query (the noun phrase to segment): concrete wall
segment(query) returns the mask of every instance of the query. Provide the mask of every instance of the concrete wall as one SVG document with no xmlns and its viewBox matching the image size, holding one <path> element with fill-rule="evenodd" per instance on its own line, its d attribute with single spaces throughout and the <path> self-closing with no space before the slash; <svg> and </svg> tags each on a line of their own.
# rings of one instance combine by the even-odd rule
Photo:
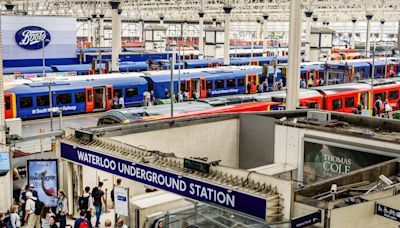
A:
<svg viewBox="0 0 400 228">
<path fill-rule="evenodd" d="M 179 157 L 208 157 L 209 161 L 216 160 L 222 160 L 220 164 L 237 168 L 239 165 L 239 119 L 232 119 L 223 121 L 200 124 L 189 126 L 171 128 L 147 132 L 138 133 L 122 136 L 112 137 L 112 139 L 131 145 L 142 148 L 146 148 L 149 150 L 159 150 L 163 152 L 172 152 Z"/>
<path fill-rule="evenodd" d="M 330 227 L 345 227 L 350 228 L 352 227 L 357 228 L 361 227 L 365 228 L 374 227 L 397 228 L 399 223 L 381 216 L 374 214 L 375 203 L 377 203 L 399 210 L 400 200 L 400 194 L 395 196 L 389 197 L 374 201 L 370 201 L 363 203 L 345 207 L 332 210 L 330 217 Z"/>
<path fill-rule="evenodd" d="M 249 169 L 274 163 L 274 144 L 275 119 L 273 118 L 263 116 L 248 114 L 240 115 L 240 121 L 239 164 L 239 168 L 245 169 Z"/>
</svg>

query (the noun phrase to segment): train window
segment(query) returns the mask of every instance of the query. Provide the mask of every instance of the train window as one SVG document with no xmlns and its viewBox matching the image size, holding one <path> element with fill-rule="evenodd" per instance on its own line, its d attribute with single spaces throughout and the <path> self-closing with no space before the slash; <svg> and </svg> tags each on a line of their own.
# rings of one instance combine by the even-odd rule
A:
<svg viewBox="0 0 400 228">
<path fill-rule="evenodd" d="M 388 99 L 391 100 L 397 100 L 399 97 L 399 92 L 396 90 L 392 91 L 389 91 L 388 95 Z"/>
<path fill-rule="evenodd" d="M 88 90 L 88 94 L 87 92 L 88 96 L 88 102 L 92 102 L 92 90 Z"/>
<path fill-rule="evenodd" d="M 20 100 L 20 108 L 32 108 L 33 106 L 33 104 L 32 97 L 21 97 Z"/>
<path fill-rule="evenodd" d="M 10 110 L 11 108 L 11 98 L 12 97 L 9 96 L 5 97 L 5 108 L 6 110 Z"/>
<path fill-rule="evenodd" d="M 114 97 L 118 97 L 118 98 L 122 96 L 122 89 L 114 89 Z"/>
<path fill-rule="evenodd" d="M 244 86 L 244 78 L 242 78 L 238 79 L 238 80 L 237 84 L 238 82 L 238 86 Z"/>
<path fill-rule="evenodd" d="M 86 97 L 84 92 L 76 92 L 75 95 L 75 103 L 81 103 L 86 101 Z"/>
<path fill-rule="evenodd" d="M 47 95 L 43 96 L 37 96 L 36 99 L 36 104 L 38 107 L 45 106 L 49 106 L 49 96 Z"/>
<path fill-rule="evenodd" d="M 56 104 L 58 105 L 67 104 L 71 104 L 72 102 L 72 98 L 70 93 L 66 93 L 68 94 L 57 94 L 56 97 Z"/>
<path fill-rule="evenodd" d="M 224 80 L 216 80 L 215 83 L 215 87 L 216 89 L 220 88 L 224 88 Z"/>
<path fill-rule="evenodd" d="M 237 85 L 236 84 L 234 79 L 230 79 L 228 80 L 227 81 L 227 88 L 233 88 Z"/>
<path fill-rule="evenodd" d="M 377 67 L 377 74 L 384 74 L 384 67 Z"/>
<path fill-rule="evenodd" d="M 386 93 L 384 92 L 380 92 L 382 93 L 375 93 L 374 96 L 375 100 L 376 100 L 380 97 L 383 102 L 386 98 Z"/>
<path fill-rule="evenodd" d="M 354 97 L 348 97 L 350 98 L 345 98 L 345 108 L 348 108 L 355 107 L 354 105 L 355 101 L 354 103 Z"/>
<path fill-rule="evenodd" d="M 342 99 L 336 99 L 332 101 L 332 110 L 334 110 L 341 109 L 342 107 Z"/>
<path fill-rule="evenodd" d="M 125 91 L 125 96 L 126 98 L 130 98 L 138 96 L 138 89 L 136 88 L 126 88 Z"/>
<path fill-rule="evenodd" d="M 212 81 L 208 80 L 206 82 L 206 88 L 208 89 L 212 89 Z"/>
</svg>

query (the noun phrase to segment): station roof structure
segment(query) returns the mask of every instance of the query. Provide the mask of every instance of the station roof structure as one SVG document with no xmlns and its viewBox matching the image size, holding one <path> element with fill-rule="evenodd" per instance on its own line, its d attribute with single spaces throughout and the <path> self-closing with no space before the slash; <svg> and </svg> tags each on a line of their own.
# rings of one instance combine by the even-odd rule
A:
<svg viewBox="0 0 400 228">
<path fill-rule="evenodd" d="M 268 21 L 289 21 L 289 10 L 290 0 L 111 0 L 114 1 L 120 1 L 120 9 L 122 9 L 122 20 L 130 20 L 159 21 L 161 16 L 166 21 L 180 21 L 197 22 L 199 17 L 199 12 L 204 13 L 205 20 L 211 21 L 212 19 L 223 20 L 224 14 L 223 6 L 232 7 L 231 16 L 231 21 L 262 21 L 263 16 L 268 16 Z M 297 0 L 301 2 L 303 11 L 308 12 L 313 12 L 312 17 L 325 22 L 350 22 L 353 20 L 362 21 L 366 21 L 366 15 L 373 15 L 373 20 L 391 22 L 400 20 L 400 7 L 398 0 Z M 96 16 L 104 15 L 104 18 L 111 18 L 111 9 L 110 0 L 2 0 L 2 14 L 54 15 L 61 16 L 73 16 L 79 19 L 87 19 Z"/>
</svg>

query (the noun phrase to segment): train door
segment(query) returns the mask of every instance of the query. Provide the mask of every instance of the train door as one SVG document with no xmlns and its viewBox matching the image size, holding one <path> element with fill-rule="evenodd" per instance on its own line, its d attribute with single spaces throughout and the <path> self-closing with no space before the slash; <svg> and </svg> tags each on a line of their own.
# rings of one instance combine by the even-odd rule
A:
<svg viewBox="0 0 400 228">
<path fill-rule="evenodd" d="M 246 77 L 246 92 L 249 93 L 256 93 L 257 91 L 257 87 L 258 75 L 256 74 L 247 74 Z M 248 91 L 249 86 L 248 86 L 249 84 L 250 82 L 250 91 Z"/>
<path fill-rule="evenodd" d="M 305 80 L 306 88 L 309 86 L 308 84 L 310 76 L 310 69 L 307 69 L 306 72 Z"/>
<path fill-rule="evenodd" d="M 94 90 L 94 109 L 97 110 L 101 110 L 106 108 L 106 88 L 104 87 L 95 87 Z"/>
<path fill-rule="evenodd" d="M 361 104 L 365 110 L 369 110 L 371 109 L 370 104 L 370 100 L 369 102 L 370 97 L 370 93 L 368 92 L 360 92 L 359 95 L 359 99 L 358 99 Z"/>
<path fill-rule="evenodd" d="M 4 95 L 5 103 L 5 118 L 15 118 L 16 116 L 16 109 L 15 94 L 6 94 Z"/>
<path fill-rule="evenodd" d="M 319 85 L 318 81 L 319 83 L 319 76 L 320 78 L 319 71 L 318 69 L 315 69 L 314 74 L 314 86 L 318 86 Z"/>
<path fill-rule="evenodd" d="M 200 90 L 199 95 L 200 93 L 200 98 L 206 98 L 207 96 L 206 81 L 206 79 L 204 78 L 200 78 L 199 82 L 200 88 Z"/>
<path fill-rule="evenodd" d="M 86 89 L 86 112 L 93 112 L 94 108 L 93 90 L 93 87 L 89 87 L 87 88 Z"/>
<path fill-rule="evenodd" d="M 191 79 L 186 79 L 185 82 L 185 91 L 189 92 L 188 93 L 188 96 L 190 100 L 192 97 L 192 83 Z"/>
<path fill-rule="evenodd" d="M 107 85 L 106 88 L 106 108 L 107 110 L 111 109 L 113 100 L 113 95 L 114 93 L 112 85 Z"/>
</svg>

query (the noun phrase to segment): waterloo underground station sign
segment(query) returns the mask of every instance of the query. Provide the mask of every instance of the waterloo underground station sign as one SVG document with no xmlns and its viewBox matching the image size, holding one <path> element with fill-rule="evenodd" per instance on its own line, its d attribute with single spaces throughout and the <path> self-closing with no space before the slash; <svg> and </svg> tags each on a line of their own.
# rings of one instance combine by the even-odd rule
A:
<svg viewBox="0 0 400 228">
<path fill-rule="evenodd" d="M 256 217 L 265 220 L 267 204 L 266 199 L 261 197 L 238 191 L 216 184 L 211 183 L 180 175 L 176 173 L 163 170 L 125 160 L 98 152 L 85 149 L 65 143 L 61 143 L 61 158 L 83 165 L 84 165 L 126 178 L 167 191 L 198 201 L 212 204 Z"/>
<path fill-rule="evenodd" d="M 15 40 L 18 46 L 25 49 L 30 50 L 37 50 L 41 49 L 45 47 L 49 44 L 51 40 L 51 36 L 49 32 L 45 29 L 41 27 L 37 26 L 29 26 L 19 29 L 15 34 Z M 44 40 L 44 44 L 43 46 L 43 42 Z"/>
</svg>

